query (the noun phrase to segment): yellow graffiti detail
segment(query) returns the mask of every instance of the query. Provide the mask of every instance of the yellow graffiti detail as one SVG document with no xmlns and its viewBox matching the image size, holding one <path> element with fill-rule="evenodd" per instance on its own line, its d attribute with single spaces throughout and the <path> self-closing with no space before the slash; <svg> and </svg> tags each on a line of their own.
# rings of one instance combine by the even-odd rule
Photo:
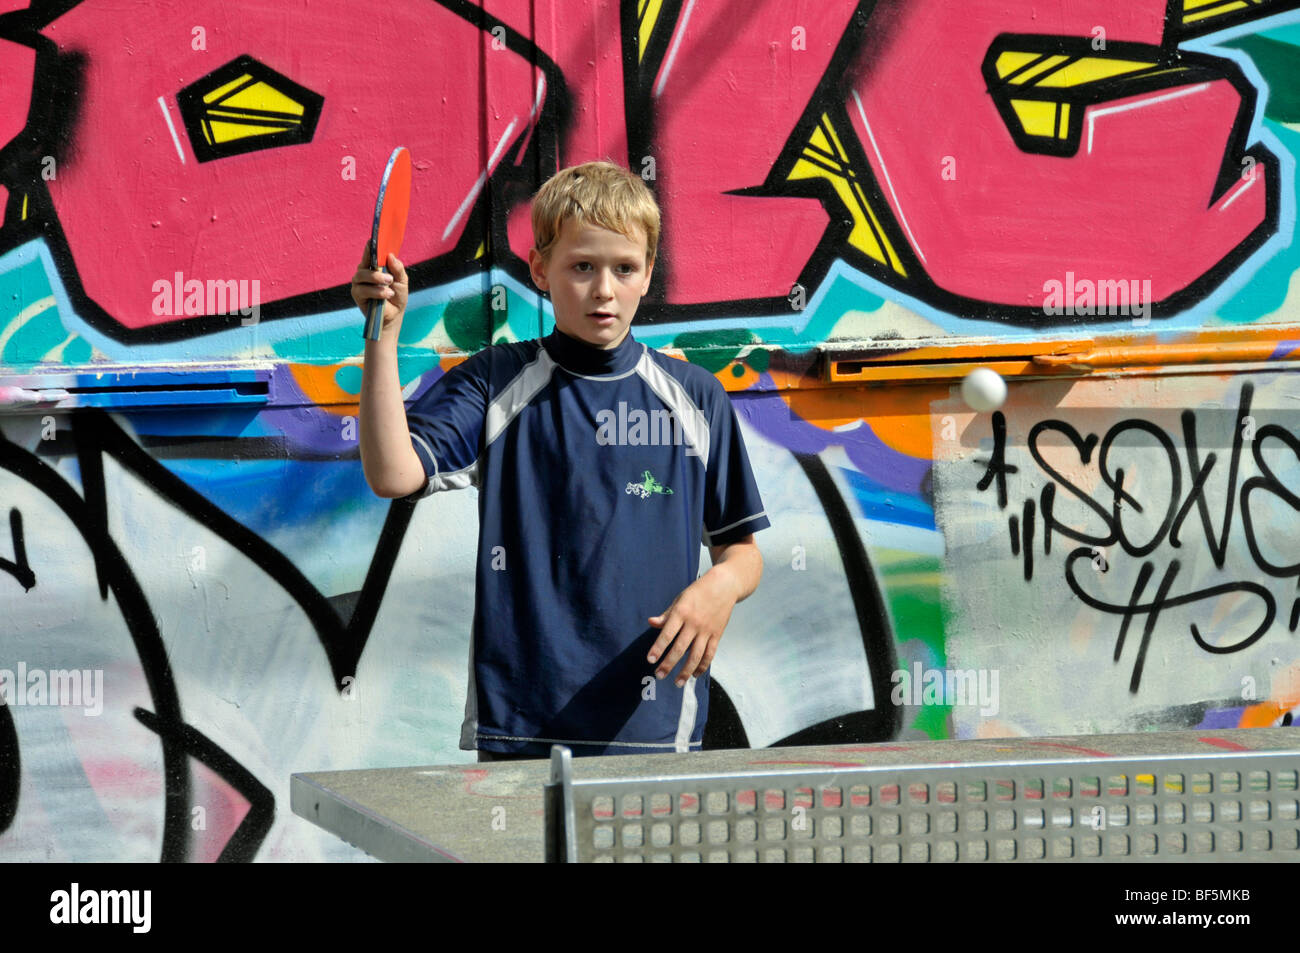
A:
<svg viewBox="0 0 1300 953">
<path fill-rule="evenodd" d="M 881 236 L 880 241 L 889 259 L 888 263 L 893 270 L 901 276 L 906 277 L 907 273 L 888 238 L 884 236 L 884 229 L 874 210 L 868 201 L 860 183 L 854 182 L 853 187 L 860 205 L 873 225 L 877 235 Z"/>
<path fill-rule="evenodd" d="M 1208 19 L 1224 14 L 1247 8 L 1252 5 L 1244 0 L 1233 0 L 1231 2 L 1208 9 L 1185 13 L 1182 21 L 1189 24 Z M 1214 0 L 1185 0 L 1184 11 L 1192 11 L 1199 7 L 1205 6 L 1207 2 L 1214 2 Z M 1258 0 L 1254 3 L 1258 6 Z"/>
<path fill-rule="evenodd" d="M 640 0 L 638 11 L 639 24 L 638 31 L 638 60 L 644 58 L 646 49 L 662 10 L 663 0 Z"/>
<path fill-rule="evenodd" d="M 1267 16 L 1276 11 L 1268 9 L 1275 6 L 1275 0 L 1184 0 L 1182 23 L 1188 25 L 1209 20 L 1224 15 L 1244 10 L 1255 10 L 1252 19 Z"/>
<path fill-rule="evenodd" d="M 1040 55 L 1021 51 L 1007 51 L 999 55 L 995 65 L 999 77 L 1014 85 L 1044 88 L 1072 88 L 1151 68 L 1157 65 L 1155 61 L 1143 61 L 1091 56 L 1073 57 L 1062 55 L 1041 58 L 1034 67 L 1017 74 L 1017 71 Z"/>
<path fill-rule="evenodd" d="M 1004 78 L 1039 57 L 1042 54 L 1020 51 L 1007 51 L 999 55 L 996 64 L 996 69 L 999 77 Z"/>
<path fill-rule="evenodd" d="M 203 135 L 209 144 L 219 144 L 261 135 L 276 134 L 300 125 L 305 109 L 304 105 L 264 81 L 250 82 L 252 76 L 246 74 L 204 94 Z"/>
<path fill-rule="evenodd" d="M 222 107 L 229 108 L 270 111 L 298 116 L 302 116 L 304 109 L 302 105 L 280 91 L 263 82 L 258 82 L 240 90 L 221 102 Z"/>
<path fill-rule="evenodd" d="M 833 142 L 834 152 L 838 161 L 847 168 L 848 160 L 847 152 L 836 132 L 827 115 L 823 114 L 822 121 L 826 131 L 829 135 Z"/>
<path fill-rule="evenodd" d="M 250 74 L 246 73 L 239 77 L 205 94 L 203 98 L 205 103 L 210 103 L 215 102 L 232 90 L 250 81 L 252 78 Z"/>
<path fill-rule="evenodd" d="M 259 125 L 252 125 L 216 120 L 210 120 L 203 124 L 204 135 L 209 144 L 215 144 L 228 142 L 239 139 L 268 134 L 279 130 L 275 128 Z"/>
<path fill-rule="evenodd" d="M 1009 82 L 1018 85 L 1024 85 L 1036 76 L 1051 68 L 1067 61 L 1070 57 L 1058 54 L 1048 57 L 1031 68 L 1011 78 Z"/>
<path fill-rule="evenodd" d="M 1143 73 L 1141 77 L 1145 80 L 1169 74 L 1184 73 L 1188 72 L 1188 68 L 1181 66 L 1172 66 Z"/>
<path fill-rule="evenodd" d="M 1003 85 L 994 82 L 990 91 L 994 97 L 1010 106 L 1012 113 L 1024 134 L 1033 137 L 1067 142 L 1080 131 L 1071 129 L 1071 119 L 1079 116 L 1072 108 L 1085 109 L 1086 105 L 1082 100 L 1090 96 L 1089 87 L 1099 83 L 1114 83 L 1106 100 L 1126 96 L 1125 85 L 1131 82 L 1149 83 L 1155 77 L 1169 78 L 1188 71 L 1189 67 L 1167 64 L 1160 61 L 1154 49 L 1150 59 L 1117 58 L 1087 55 L 1041 54 L 1020 50 L 1006 50 L 997 56 L 993 68 Z"/>
<path fill-rule="evenodd" d="M 1099 81 L 1153 67 L 1155 63 L 1129 60 L 1109 59 L 1098 57 L 1082 57 L 1068 64 L 1035 84 L 1041 88 L 1060 88 L 1071 87 Z"/>
<path fill-rule="evenodd" d="M 1011 105 L 1026 133 L 1033 136 L 1050 137 L 1056 135 L 1057 123 L 1057 103 L 1051 101 L 1023 100 L 1012 99 Z"/>
<path fill-rule="evenodd" d="M 853 226 L 847 242 L 869 257 L 889 267 L 901 276 L 906 277 L 907 273 L 858 179 L 856 171 L 849 165 L 847 153 L 828 116 L 823 113 L 820 125 L 810 134 L 808 144 L 787 177 L 791 180 L 822 178 L 828 180 L 852 217 Z"/>
</svg>

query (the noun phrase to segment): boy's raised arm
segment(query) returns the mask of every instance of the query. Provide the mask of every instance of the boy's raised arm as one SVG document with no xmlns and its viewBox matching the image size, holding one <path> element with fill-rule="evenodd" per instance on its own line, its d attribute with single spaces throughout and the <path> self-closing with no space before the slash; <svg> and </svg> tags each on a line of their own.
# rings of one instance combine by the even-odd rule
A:
<svg viewBox="0 0 1300 953">
<path fill-rule="evenodd" d="M 400 261 L 391 254 L 387 265 L 390 275 L 369 269 L 368 250 L 352 279 L 352 297 L 364 314 L 374 298 L 385 301 L 380 341 L 366 340 L 360 398 L 360 452 L 367 483 L 378 496 L 392 498 L 410 495 L 422 487 L 427 479 L 422 462 L 412 446 L 398 372 L 397 343 L 408 292 L 406 272 Z"/>
</svg>

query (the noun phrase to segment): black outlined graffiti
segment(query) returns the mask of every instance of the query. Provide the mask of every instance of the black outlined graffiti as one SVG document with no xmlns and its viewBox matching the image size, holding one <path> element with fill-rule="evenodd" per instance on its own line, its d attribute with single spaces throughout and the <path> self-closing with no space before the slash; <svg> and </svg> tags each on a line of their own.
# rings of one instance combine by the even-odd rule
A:
<svg viewBox="0 0 1300 953">
<path fill-rule="evenodd" d="M 835 487 L 825 463 L 816 454 L 794 453 L 795 457 L 807 476 L 825 512 L 840 553 L 868 666 L 875 704 L 871 710 L 847 713 L 805 728 L 776 742 L 773 746 L 829 744 L 848 741 L 861 742 L 880 741 L 896 737 L 902 725 L 902 709 L 890 702 L 891 674 L 897 667 L 895 643 L 884 596 L 879 586 L 864 544 L 854 525 L 848 506 Z"/>
<path fill-rule="evenodd" d="M 1080 558 L 1093 559 L 1093 550 L 1089 547 L 1080 547 L 1071 552 L 1065 561 L 1065 577 L 1070 590 L 1085 604 L 1104 612 L 1120 615 L 1122 619 L 1113 658 L 1119 662 L 1131 618 L 1145 614 L 1146 619 L 1128 690 L 1135 694 L 1139 688 L 1147 654 L 1158 617 L 1162 611 L 1236 592 L 1247 592 L 1260 598 L 1265 610 L 1261 623 L 1245 637 L 1226 645 L 1209 643 L 1202 635 L 1196 623 L 1189 623 L 1193 640 L 1202 650 L 1214 654 L 1229 654 L 1244 650 L 1257 642 L 1267 632 L 1275 617 L 1276 609 L 1272 595 L 1264 587 L 1247 580 L 1210 587 L 1173 598 L 1169 594 L 1182 564 L 1176 559 L 1170 562 L 1150 602 L 1140 602 L 1155 565 L 1148 560 L 1143 563 L 1129 603 L 1125 605 L 1108 603 L 1090 595 L 1074 572 L 1074 565 Z"/>
<path fill-rule="evenodd" d="M 771 142 L 760 169 L 740 168 L 708 198 L 741 196 L 784 204 L 792 198 L 825 209 L 825 233 L 799 252 L 791 277 L 814 294 L 839 259 L 949 314 L 1029 325 L 1051 324 L 1041 306 L 981 299 L 991 291 L 947 289 L 945 279 L 909 241 L 907 220 L 890 184 L 873 170 L 870 143 L 852 135 L 852 94 L 874 56 L 891 43 L 904 3 L 865 0 L 836 3 L 834 44 L 802 51 L 810 94 L 781 110 L 754 110 L 725 124 L 689 103 L 678 107 L 692 137 L 713 126 L 721 144 L 709 166 L 739 161 L 726 148 L 728 141 Z M 81 5 L 73 0 L 33 0 L 27 8 L 0 14 L 0 38 L 36 50 L 35 74 L 8 81 L 32 85 L 34 104 L 22 133 L 0 147 L 0 178 L 9 193 L 0 248 L 14 248 L 38 237 L 46 238 L 75 311 L 102 332 L 121 342 L 157 343 L 198 337 L 237 326 L 239 316 L 211 314 L 139 326 L 85 293 L 78 265 L 40 170 L 42 158 L 76 155 L 77 110 L 103 108 L 85 97 L 85 54 L 61 49 L 43 31 Z M 537 24 L 509 9 L 465 0 L 429 0 L 429 12 L 457 17 L 544 75 L 534 134 L 512 144 L 467 212 L 464 240 L 436 260 L 408 262 L 413 287 L 444 283 L 498 266 L 527 286 L 527 266 L 509 250 L 508 217 L 566 157 L 580 98 L 591 90 L 571 91 L 546 45 L 534 38 Z M 1120 87 L 1151 91 L 1199 81 L 1229 85 L 1240 97 L 1240 108 L 1224 132 L 1224 153 L 1214 195 L 1219 196 L 1247 158 L 1270 182 L 1267 207 L 1258 226 L 1153 309 L 1157 316 L 1177 313 L 1204 299 L 1279 230 L 1278 159 L 1264 144 L 1250 141 L 1260 96 L 1250 78 L 1230 59 L 1180 48 L 1188 38 L 1297 7 L 1295 0 L 1184 23 L 1170 10 L 1158 43 L 1113 42 L 1104 56 L 1152 61 L 1140 76 L 1052 89 L 1076 106 L 1069 118 L 1076 147 L 1085 106 L 1110 100 Z M 635 166 L 641 158 L 668 155 L 685 141 L 657 100 L 660 80 L 670 73 L 672 51 L 688 32 L 691 5 L 675 0 L 653 5 L 610 0 L 617 14 L 623 102 L 609 105 L 609 122 L 621 125 L 628 155 L 613 157 Z M 666 253 L 641 318 L 645 322 L 788 312 L 790 302 L 767 289 L 721 301 L 708 295 L 706 271 Z M 1003 52 L 1097 56 L 1090 37 L 1021 34 L 1003 33 L 987 52 L 986 72 Z M 180 103 L 198 161 L 257 148 L 260 137 L 236 138 L 217 148 L 202 132 L 204 104 L 191 87 L 167 92 Z M 260 320 L 269 321 L 335 309 L 348 300 L 345 287 L 319 288 L 261 304 Z M 304 112 L 292 122 L 270 110 L 235 111 L 233 119 L 256 123 L 288 122 L 281 141 L 307 142 L 324 93 L 294 92 Z M 1002 86 L 1011 82 L 1018 97 L 1048 94 L 991 73 L 986 94 L 1009 114 L 1008 130 L 1019 129 Z M 881 261 L 864 252 L 849 237 L 860 224 L 891 250 Z M 780 5 L 766 2 L 746 11 L 747 18 L 779 24 Z M 270 50 L 243 50 L 235 61 L 255 75 Z M 761 69 L 732 78 L 761 96 L 769 79 Z M 674 295 L 673 281 L 694 267 L 689 293 Z M 829 178 L 809 177 L 794 170 L 807 161 L 829 173 Z M 978 59 L 966 71 L 982 92 L 987 87 Z M 730 31 L 714 31 L 711 41 L 724 48 L 735 40 Z M 828 134 L 839 142 L 836 150 L 815 145 Z M 671 229 L 673 194 L 662 195 Z"/>
<path fill-rule="evenodd" d="M 12 541 L 14 560 L 0 557 L 0 570 L 8 573 L 26 590 L 30 590 L 36 583 L 36 577 L 27 560 L 21 512 L 14 506 L 10 511 L 10 533 Z"/>
<path fill-rule="evenodd" d="M 1038 513 L 1042 523 L 1043 555 L 1050 555 L 1053 534 L 1084 544 L 1064 557 L 1064 578 L 1071 592 L 1089 607 L 1121 617 L 1113 659 L 1120 661 L 1133 618 L 1146 616 L 1128 689 L 1137 693 L 1157 620 L 1163 611 L 1235 593 L 1247 594 L 1257 600 L 1261 622 L 1227 642 L 1207 638 L 1197 623 L 1188 623 L 1192 640 L 1203 652 L 1226 655 L 1244 650 L 1262 639 L 1278 615 L 1275 595 L 1256 581 L 1240 580 L 1177 594 L 1174 586 L 1184 563 L 1179 557 L 1169 560 L 1148 602 L 1143 601 L 1158 564 L 1146 558 L 1164 546 L 1177 550 L 1203 542 L 1219 571 L 1226 567 L 1228 543 L 1238 509 L 1242 536 L 1258 571 L 1275 578 L 1300 580 L 1300 562 L 1277 566 L 1264 552 L 1251 500 L 1256 494 L 1268 494 L 1300 514 L 1300 496 L 1279 477 L 1264 456 L 1269 447 L 1280 444 L 1300 461 L 1300 438 L 1273 422 L 1256 427 L 1251 412 L 1255 385 L 1245 380 L 1241 385 L 1226 476 L 1215 503 L 1208 497 L 1209 480 L 1221 458 L 1213 452 L 1200 456 L 1197 412 L 1185 409 L 1180 415 L 1182 452 L 1162 426 L 1141 418 L 1126 418 L 1110 426 L 1103 437 L 1081 433 L 1068 421 L 1053 419 L 1036 422 L 1029 430 L 1025 447 L 1047 482 L 1040 491 Z M 1101 549 L 1116 545 L 1129 557 L 1142 560 L 1128 603 L 1117 603 L 1094 596 L 1074 567 L 1085 556 L 1098 569 Z M 1129 434 L 1143 435 L 1144 459 L 1158 461 L 1164 481 L 1156 498 L 1148 498 L 1126 487 L 1125 470 L 1111 464 L 1117 441 Z M 1007 426 L 1001 411 L 992 416 L 993 451 L 975 462 L 986 469 L 976 484 L 978 493 L 987 490 L 997 479 L 999 509 L 1008 508 L 1003 474 L 1015 470 L 1006 466 Z M 1083 467 L 1095 462 L 1104 492 L 1100 499 L 1049 463 L 1042 446 L 1050 437 L 1063 438 Z M 1035 500 L 1026 498 L 1020 514 L 1008 514 L 1011 554 L 1022 558 L 1026 582 L 1033 580 Z M 1086 528 L 1060 520 L 1055 501 L 1059 487 L 1089 510 Z M 1158 517 L 1148 538 L 1140 538 L 1126 514 L 1145 514 L 1150 506 Z M 1239 483 L 1248 430 L 1252 462 L 1260 474 Z M 1186 533 L 1194 508 L 1200 518 L 1201 537 L 1193 539 Z M 1292 606 L 1287 628 L 1294 633 L 1300 618 L 1299 598 Z M 1184 493 L 1184 464 L 1191 483 Z"/>
<path fill-rule="evenodd" d="M 101 598 L 114 597 L 134 644 L 153 702 L 153 710 L 135 709 L 136 719 L 160 737 L 166 782 L 165 817 L 161 861 L 180 861 L 190 856 L 191 757 L 208 766 L 250 802 L 249 812 L 222 851 L 221 860 L 253 860 L 275 816 L 275 798 L 270 789 L 217 744 L 186 722 L 157 622 L 137 578 L 109 532 L 104 457 L 111 458 L 179 510 L 235 548 L 279 585 L 304 611 L 329 662 L 337 690 L 345 690 L 345 678 L 356 672 L 417 503 L 416 499 L 392 500 L 362 587 L 353 599 L 328 598 L 281 552 L 176 476 L 130 437 L 107 412 L 89 408 L 69 414 L 67 434 L 77 458 L 82 484 L 81 493 L 46 463 L 0 433 L 0 465 L 57 504 L 85 539 L 94 560 Z M 774 746 L 885 740 L 898 734 L 902 713 L 886 701 L 889 675 L 895 666 L 894 640 L 884 599 L 848 508 L 819 457 L 796 455 L 824 508 L 841 554 L 878 703 L 874 710 L 849 713 L 809 727 L 779 741 Z M 0 704 L 0 831 L 12 820 L 18 805 L 19 745 L 9 710 Z M 713 680 L 707 747 L 749 747 L 744 728 L 722 685 Z M 340 616 L 339 605 L 352 608 L 346 620 Z"/>
<path fill-rule="evenodd" d="M 102 598 L 111 592 L 132 639 L 155 711 L 136 713 L 140 721 L 160 736 L 165 780 L 161 862 L 183 862 L 190 854 L 191 778 L 189 760 L 192 756 L 206 764 L 250 803 L 250 811 L 222 853 L 223 860 L 251 859 L 266 832 L 274 809 L 267 789 L 225 752 L 184 722 L 175 681 L 157 622 L 141 586 L 107 529 L 107 500 L 104 487 L 102 456 L 105 452 L 144 479 L 167 483 L 160 475 L 177 480 L 134 445 L 105 413 L 89 410 L 72 414 L 72 430 L 83 479 L 82 495 L 51 467 L 0 433 L 0 469 L 7 470 L 55 503 L 76 527 L 92 553 Z M 19 746 L 10 711 L 0 704 L 0 831 L 10 825 L 18 807 Z M 193 498 L 198 494 L 181 484 Z"/>
</svg>

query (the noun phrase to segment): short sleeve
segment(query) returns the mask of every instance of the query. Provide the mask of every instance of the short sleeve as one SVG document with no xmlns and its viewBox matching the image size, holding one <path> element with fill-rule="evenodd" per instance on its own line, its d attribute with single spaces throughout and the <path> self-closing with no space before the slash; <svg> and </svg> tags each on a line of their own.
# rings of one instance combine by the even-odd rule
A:
<svg viewBox="0 0 1300 953">
<path fill-rule="evenodd" d="M 480 352 L 445 373 L 408 408 L 406 417 L 412 445 L 424 467 L 427 483 L 417 495 L 427 495 L 443 490 L 458 489 L 477 484 L 477 466 L 488 400 L 489 383 L 485 352 Z"/>
<path fill-rule="evenodd" d="M 728 545 L 770 525 L 754 478 L 733 405 L 723 390 L 716 400 L 710 402 L 714 408 L 710 420 L 710 447 L 705 486 L 704 527 L 704 543 L 708 546 Z"/>
</svg>

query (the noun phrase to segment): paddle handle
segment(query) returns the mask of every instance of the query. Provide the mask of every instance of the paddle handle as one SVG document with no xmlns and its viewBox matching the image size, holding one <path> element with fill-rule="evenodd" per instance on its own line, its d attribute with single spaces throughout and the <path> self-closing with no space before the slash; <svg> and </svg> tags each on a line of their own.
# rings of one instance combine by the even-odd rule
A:
<svg viewBox="0 0 1300 953">
<path fill-rule="evenodd" d="M 370 302 L 364 330 L 365 339 L 378 342 L 381 338 L 382 318 L 384 303 L 384 299 L 375 299 Z M 387 273 L 387 269 L 380 267 L 376 260 L 377 256 L 376 244 L 372 241 L 371 246 L 371 257 L 376 270 Z"/>
<path fill-rule="evenodd" d="M 365 326 L 364 334 L 365 338 L 371 341 L 379 341 L 381 337 L 383 308 L 384 302 L 380 300 L 375 300 L 371 302 Z"/>
</svg>

